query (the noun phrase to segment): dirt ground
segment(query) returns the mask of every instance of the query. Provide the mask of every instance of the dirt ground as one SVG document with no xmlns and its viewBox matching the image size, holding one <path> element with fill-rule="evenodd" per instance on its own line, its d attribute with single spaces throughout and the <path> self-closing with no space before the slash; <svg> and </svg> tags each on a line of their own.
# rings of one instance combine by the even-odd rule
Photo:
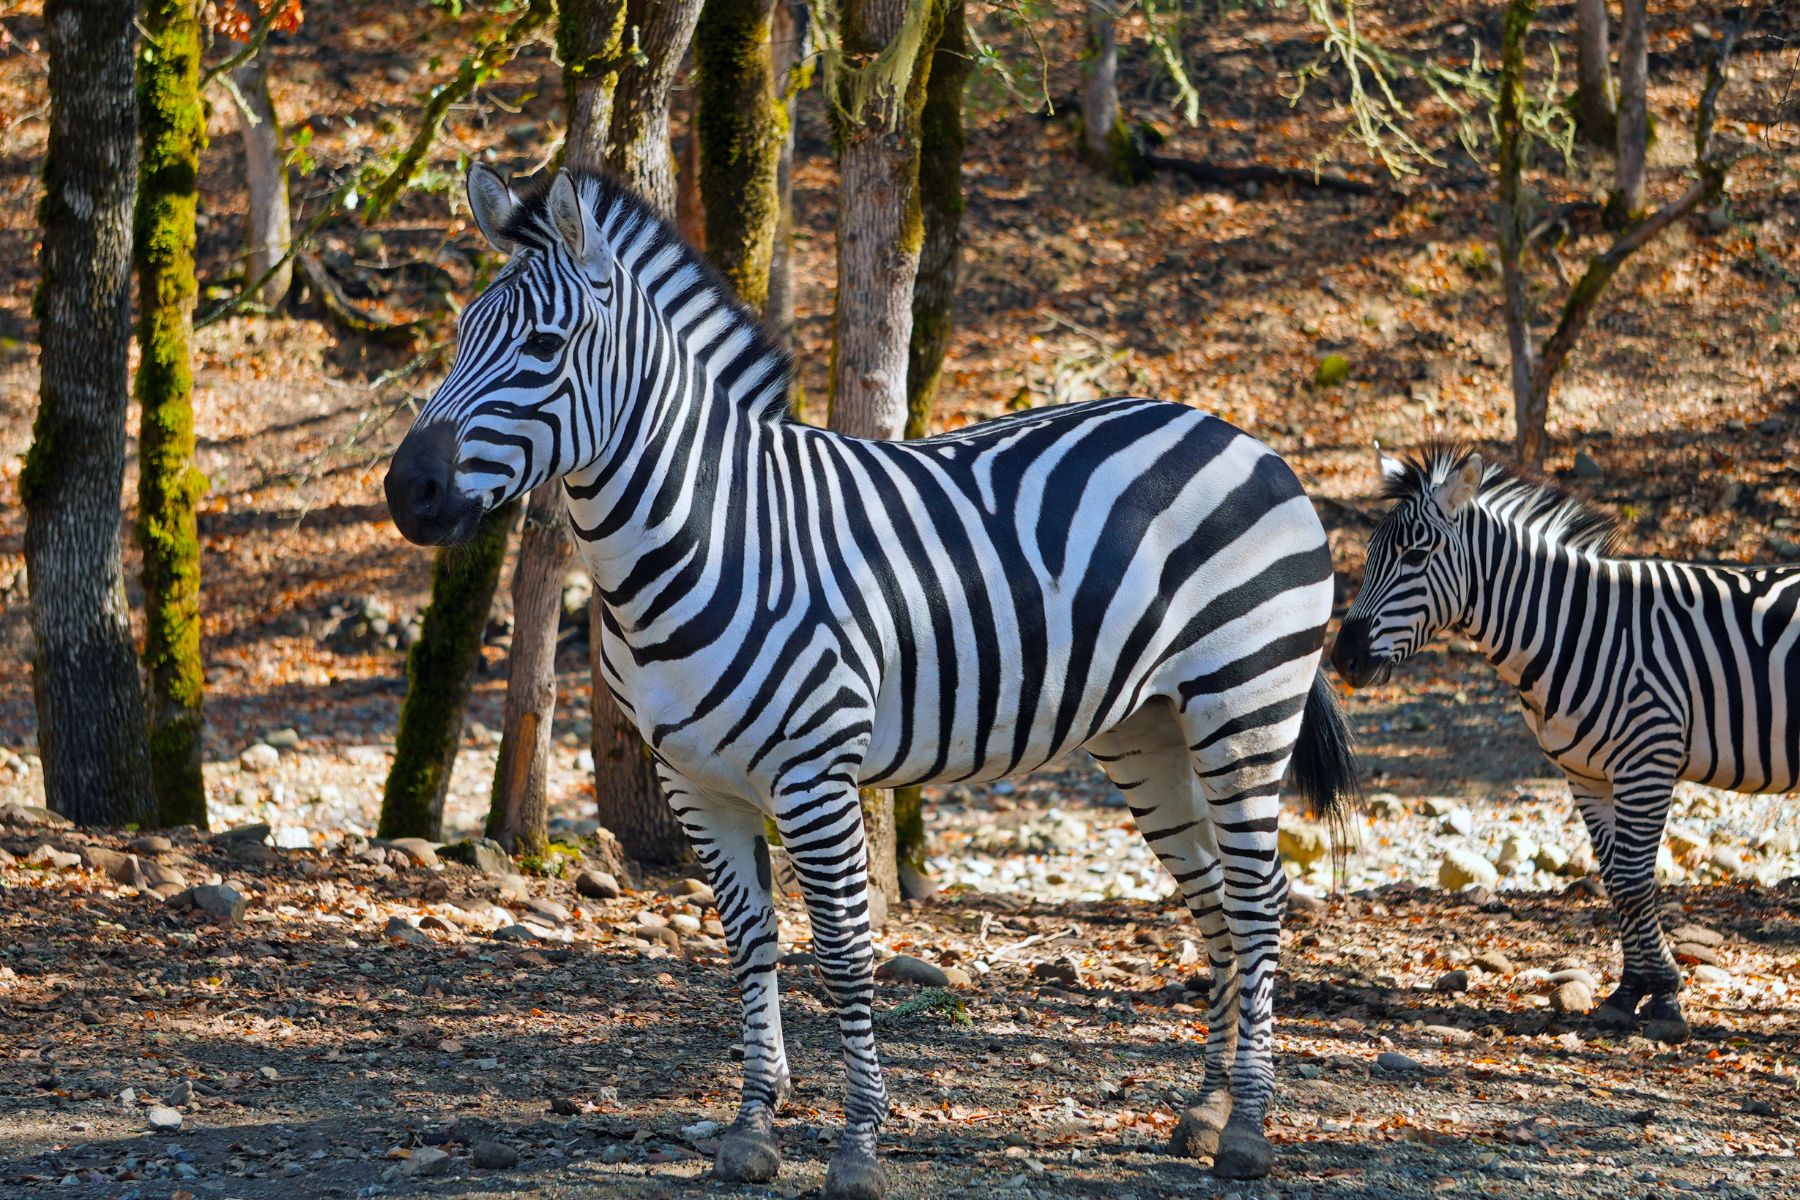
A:
<svg viewBox="0 0 1800 1200">
<path fill-rule="evenodd" d="M 394 534 L 379 495 L 385 457 L 444 366 L 448 307 L 469 298 L 490 266 L 454 194 L 455 156 L 489 152 L 518 172 L 546 159 L 561 121 L 556 66 L 538 45 L 448 122 L 429 180 L 372 239 L 350 218 L 326 227 L 327 262 L 378 311 L 437 322 L 403 346 L 340 338 L 315 310 L 223 320 L 200 333 L 196 404 L 203 471 L 209 784 L 215 828 L 261 819 L 300 830 L 270 861 L 247 862 L 190 838 L 170 853 L 191 881 L 235 879 L 252 901 L 242 924 L 206 926 L 80 868 L 0 867 L 0 1194 L 26 1196 L 678 1195 L 707 1188 L 704 1122 L 729 1119 L 735 1081 L 729 977 L 701 942 L 663 955 L 631 934 L 642 910 L 682 916 L 653 880 L 618 901 L 576 900 L 563 880 L 531 881 L 573 911 L 547 944 L 525 948 L 490 938 L 494 880 L 364 863 L 345 844 L 378 799 L 403 684 L 401 650 L 346 632 L 371 604 L 400 625 L 424 603 L 431 559 Z M 1493 821 L 1555 789 L 1507 697 L 1473 656 L 1447 645 L 1350 702 L 1372 788 L 1400 797 L 1405 812 L 1371 826 L 1355 891 L 1291 922 L 1278 1007 L 1277 1175 L 1230 1188 L 1157 1151 L 1173 1122 L 1172 1093 L 1197 1081 L 1204 1015 L 1176 986 L 1192 930 L 1154 901 L 966 888 L 896 916 L 883 938 L 893 951 L 992 968 L 914 1012 L 905 985 L 884 985 L 878 1029 L 897 1106 L 886 1147 L 901 1196 L 1505 1196 L 1800 1195 L 1800 1035 L 1793 1023 L 1800 903 L 1794 884 L 1681 874 L 1681 919 L 1719 932 L 1725 982 L 1689 992 L 1697 1040 L 1675 1050 L 1607 1037 L 1547 1007 L 1533 968 L 1616 972 L 1604 902 L 1534 878 L 1479 904 L 1432 889 L 1427 851 L 1445 836 L 1423 802 L 1446 797 Z M 1511 435 L 1487 167 L 1459 147 L 1451 114 L 1419 88 L 1402 91 L 1440 164 L 1395 182 L 1342 142 L 1344 88 L 1327 77 L 1292 103 L 1293 74 L 1319 54 L 1298 5 L 1249 7 L 1195 20 L 1183 35 L 1203 120 L 1182 125 L 1131 21 L 1122 72 L 1127 110 L 1169 134 L 1164 153 L 1223 162 L 1327 163 L 1384 185 L 1372 198 L 1278 188 L 1209 189 L 1166 175 L 1125 191 L 1073 168 L 1074 9 L 1056 4 L 1036 27 L 1058 116 L 1031 114 L 989 73 L 971 85 L 964 282 L 939 425 L 1122 390 L 1208 407 L 1263 437 L 1296 464 L 1330 528 L 1346 601 L 1359 579 L 1362 538 L 1378 508 L 1370 448 L 1445 434 L 1502 452 Z M 1551 471 L 1620 514 L 1635 552 L 1749 560 L 1799 559 L 1799 211 L 1783 109 L 1795 71 L 1793 12 L 1778 5 L 1738 60 L 1720 135 L 1744 151 L 1726 212 L 1679 226 L 1622 270 L 1553 399 Z M 40 6 L 0 10 L 0 393 L 0 802 L 38 803 L 18 476 L 36 398 L 33 213 L 44 134 Z M 279 48 L 275 99 L 286 121 L 310 126 L 318 171 L 295 182 L 304 216 L 350 171 L 406 137 L 426 87 L 447 77 L 479 14 L 455 22 L 436 7 L 311 0 L 304 30 Z M 814 92 L 802 103 L 797 168 L 800 414 L 822 416 L 833 280 L 833 170 Z M 841 1094 L 833 1030 L 802 963 L 785 977 L 799 1094 L 783 1125 L 785 1195 L 819 1186 Z M 1721 26 L 1720 6 L 1684 3 L 1652 13 L 1653 200 L 1678 192 L 1701 56 L 1694 25 Z M 202 179 L 207 302 L 231 293 L 242 231 L 242 168 L 230 106 L 219 100 Z M 1371 31 L 1413 54 L 1495 55 L 1494 6 L 1419 2 L 1369 16 Z M 507 643 L 504 600 L 485 655 L 449 816 L 453 834 L 479 820 L 491 770 Z M 577 647 L 564 655 L 553 810 L 572 826 L 592 811 L 584 764 L 586 685 Z M 1602 234 L 1580 224 L 1534 263 L 1534 298 L 1545 319 Z M 1550 162 L 1531 176 L 1547 204 L 1603 195 L 1605 164 Z M 1071 767 L 1053 801 L 1096 829 L 1120 822 L 1097 775 Z M 987 795 L 965 804 L 934 794 L 946 854 L 1004 815 Z M 1035 95 L 1033 38 L 993 12 L 980 29 Z M 185 1077 L 196 1091 L 179 1134 L 146 1134 L 146 1110 Z M 276 728 L 301 740 L 273 774 L 250 776 L 239 753 Z M 1518 970 L 1473 976 L 1468 993 L 1433 991 L 1439 976 L 1498 946 Z M 474 1169 L 467 1139 L 502 1140 L 521 1156 L 515 1170 Z M 18 858 L 77 835 L 9 826 L 0 842 Z M 445 1176 L 407 1177 L 402 1150 L 452 1146 Z M 394 943 L 384 922 L 435 913 L 446 928 Z M 1315 387 L 1318 361 L 1336 352 L 1352 365 L 1342 387 Z M 1570 5 L 1544 18 L 1571 63 Z M 1396 1074 L 1372 1065 L 1389 1049 L 1421 1065 Z M 1014 807 L 1036 814 L 1052 799 L 1023 788 Z M 1032 972 L 1071 953 L 1076 978 Z M 1759 809 L 1792 828 L 1791 800 Z M 1601 476 L 1569 477 L 1578 450 Z"/>
</svg>

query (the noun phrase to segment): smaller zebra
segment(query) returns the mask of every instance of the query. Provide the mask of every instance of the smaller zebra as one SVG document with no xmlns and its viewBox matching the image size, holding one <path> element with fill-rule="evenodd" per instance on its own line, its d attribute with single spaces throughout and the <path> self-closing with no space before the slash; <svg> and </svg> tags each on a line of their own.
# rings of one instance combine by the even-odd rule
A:
<svg viewBox="0 0 1800 1200">
<path fill-rule="evenodd" d="M 1656 901 L 1655 867 L 1675 781 L 1685 780 L 1743 793 L 1780 793 L 1795 789 L 1800 771 L 1800 724 L 1787 696 L 1800 693 L 1800 566 L 1746 567 L 1615 557 L 1616 527 L 1610 516 L 1545 484 L 1528 481 L 1460 446 L 1436 445 L 1405 461 L 1378 456 L 1392 509 L 1370 537 L 1364 585 L 1343 621 L 1331 655 L 1337 671 L 1354 687 L 1387 680 L 1393 668 L 1446 629 L 1465 633 L 1518 692 L 1527 721 L 1545 754 L 1564 775 L 1587 828 L 1620 925 L 1623 967 L 1620 983 L 1594 1014 L 1603 1028 L 1634 1029 L 1662 1042 L 1685 1042 L 1691 1032 L 1678 1003 L 1681 976 L 1661 928 Z"/>
</svg>

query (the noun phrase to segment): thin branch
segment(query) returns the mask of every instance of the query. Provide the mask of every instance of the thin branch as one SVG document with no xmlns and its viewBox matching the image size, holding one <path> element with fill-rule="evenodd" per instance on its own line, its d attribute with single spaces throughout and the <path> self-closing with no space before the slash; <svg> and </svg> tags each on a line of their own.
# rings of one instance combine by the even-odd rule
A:
<svg viewBox="0 0 1800 1200">
<path fill-rule="evenodd" d="M 245 45 L 202 73 L 200 84 L 202 90 L 221 76 L 250 61 L 265 45 L 284 8 L 283 0 L 266 0 L 267 8 L 253 27 L 250 36 Z"/>
<path fill-rule="evenodd" d="M 1260 164 L 1229 166 L 1147 152 L 1143 159 L 1150 167 L 1177 172 L 1204 183 L 1226 184 L 1261 183 L 1359 195 L 1374 195 L 1383 190 L 1370 183 L 1317 170 L 1279 167 Z"/>
</svg>

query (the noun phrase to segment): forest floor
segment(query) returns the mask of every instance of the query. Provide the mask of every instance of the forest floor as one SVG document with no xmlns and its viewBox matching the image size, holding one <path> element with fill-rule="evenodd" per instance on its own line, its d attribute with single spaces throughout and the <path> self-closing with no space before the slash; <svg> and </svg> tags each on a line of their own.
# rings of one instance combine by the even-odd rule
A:
<svg viewBox="0 0 1800 1200">
<path fill-rule="evenodd" d="M 375 232 L 347 217 L 326 227 L 321 256 L 366 305 L 428 325 L 403 346 L 342 337 L 315 312 L 225 319 L 200 332 L 196 399 L 202 469 L 212 826 L 270 823 L 269 856 L 185 840 L 169 853 L 189 880 L 235 879 L 253 903 L 238 926 L 204 926 L 79 868 L 0 867 L 0 1190 L 88 1197 L 371 1193 L 678 1194 L 705 1173 L 694 1123 L 729 1117 L 734 999 L 703 941 L 662 958 L 630 933 L 641 910 L 673 911 L 656 889 L 580 907 L 542 948 L 492 941 L 494 880 L 359 861 L 391 753 L 406 630 L 426 598 L 431 557 L 397 538 L 380 497 L 385 459 L 446 362 L 449 305 L 466 301 L 492 266 L 460 207 L 454 157 L 488 152 L 519 173 L 546 160 L 561 120 L 556 65 L 537 45 L 448 123 L 428 183 Z M 931 795 L 941 900 L 897 913 L 883 939 L 892 950 L 992 966 L 960 998 L 968 1025 L 884 985 L 880 1031 L 898 1107 L 887 1144 L 905 1194 L 1560 1196 L 1585 1185 L 1604 1195 L 1797 1195 L 1796 899 L 1792 804 L 1684 790 L 1675 819 L 1693 836 L 1665 866 L 1684 919 L 1720 931 L 1726 979 L 1689 992 L 1699 1038 L 1677 1050 L 1609 1038 L 1547 1009 L 1532 976 L 1476 976 L 1469 994 L 1430 990 L 1464 956 L 1501 946 L 1521 972 L 1575 962 L 1605 982 L 1615 968 L 1605 907 L 1550 870 L 1514 870 L 1488 906 L 1433 889 L 1442 850 L 1466 843 L 1495 857 L 1512 836 L 1578 854 L 1583 838 L 1507 696 L 1478 659 L 1451 643 L 1348 702 L 1378 805 L 1341 897 L 1292 921 L 1279 1008 L 1278 1174 L 1266 1186 L 1215 1188 L 1199 1167 L 1155 1154 L 1172 1121 L 1169 1093 L 1197 1079 L 1201 1014 L 1172 1002 L 1187 929 L 1100 776 L 1076 763 L 1007 791 Z M 1181 124 L 1132 17 L 1121 66 L 1126 110 L 1170 135 L 1164 153 L 1225 163 L 1327 164 L 1383 185 L 1369 198 L 1286 188 L 1206 188 L 1168 175 L 1122 190 L 1073 166 L 1076 21 L 1064 3 L 1036 27 L 1059 116 L 1033 115 L 987 73 L 971 85 L 964 282 L 938 426 L 1122 390 L 1181 399 L 1233 419 L 1292 460 L 1329 524 L 1346 600 L 1360 580 L 1361 541 L 1379 508 L 1369 445 L 1461 437 L 1503 454 L 1511 432 L 1487 163 L 1461 147 L 1455 115 L 1415 85 L 1401 91 L 1437 164 L 1395 181 L 1342 141 L 1344 87 L 1328 75 L 1288 99 L 1320 43 L 1299 5 L 1250 7 L 1194 22 L 1183 35 L 1202 120 Z M 1552 402 L 1550 472 L 1621 516 L 1632 552 L 1741 560 L 1800 559 L 1799 195 L 1790 165 L 1793 12 L 1779 7 L 1741 55 L 1722 105 L 1721 138 L 1752 155 L 1734 171 L 1730 210 L 1680 225 L 1628 263 L 1603 301 Z M 39 803 L 18 477 L 36 396 L 33 215 L 45 128 L 40 6 L 25 2 L 0 16 L 0 340 L 0 802 Z M 312 0 L 302 32 L 279 46 L 275 99 L 320 166 L 295 186 L 306 215 L 349 169 L 408 135 L 424 89 L 448 76 L 474 22 L 382 3 Z M 822 416 L 832 305 L 834 172 L 818 93 L 802 98 L 796 176 L 799 412 Z M 1720 27 L 1722 7 L 1688 3 L 1652 13 L 1653 200 L 1678 192 L 1702 57 L 1695 26 Z M 789 1192 L 819 1183 L 840 1079 L 829 1021 L 802 970 L 788 973 L 799 1098 L 786 1126 Z M 1420 1 L 1361 8 L 1367 31 L 1418 57 L 1496 53 L 1494 6 Z M 207 301 L 234 288 L 244 180 L 229 103 L 218 101 L 202 178 Z M 475 827 L 486 804 L 509 638 L 504 596 L 485 653 L 446 822 L 451 837 Z M 566 648 L 551 792 L 560 833 L 579 836 L 592 814 L 581 647 Z M 457 1120 L 481 1120 L 522 1155 L 517 1172 L 477 1174 L 459 1156 L 445 1178 L 381 1180 Z M 1533 299 L 1545 322 L 1603 234 L 1582 219 L 1533 260 Z M 1530 183 L 1548 205 L 1602 196 L 1607 162 L 1540 155 Z M 143 1101 L 161 1099 L 180 1075 L 200 1097 L 178 1136 L 145 1135 Z M 1032 94 L 1033 38 L 991 13 L 981 30 Z M 385 922 L 436 907 L 444 930 L 393 944 Z M 20 858 L 76 835 L 6 827 L 0 842 Z M 1030 964 L 1075 951 L 1076 983 L 1042 987 Z M 1565 64 L 1573 61 L 1565 5 L 1545 17 Z M 1341 387 L 1312 382 L 1327 353 L 1351 364 Z M 1423 1066 L 1397 1075 L 1370 1066 L 1390 1047 Z M 562 880 L 529 885 L 576 909 Z M 1601 474 L 1571 477 L 1579 451 Z"/>
</svg>

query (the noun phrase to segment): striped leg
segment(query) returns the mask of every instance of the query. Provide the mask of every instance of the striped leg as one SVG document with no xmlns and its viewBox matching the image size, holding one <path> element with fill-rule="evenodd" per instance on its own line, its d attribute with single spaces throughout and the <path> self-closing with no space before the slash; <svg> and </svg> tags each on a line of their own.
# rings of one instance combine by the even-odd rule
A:
<svg viewBox="0 0 1800 1200">
<path fill-rule="evenodd" d="M 663 787 L 710 877 L 731 954 L 733 971 L 740 993 L 743 1019 L 744 1079 L 740 1110 L 733 1124 L 723 1133 L 715 1160 L 715 1176 L 724 1181 L 764 1183 L 775 1179 L 781 1160 L 773 1132 L 773 1115 L 786 1099 L 791 1086 L 782 1033 L 776 967 L 779 954 L 778 927 L 771 892 L 771 868 L 761 812 L 745 802 L 705 798 L 667 768 L 658 767 Z"/>
<path fill-rule="evenodd" d="M 1670 749 L 1648 754 L 1614 775 L 1615 829 L 1612 851 L 1612 875 L 1606 880 L 1618 916 L 1625 978 L 1639 981 L 1650 995 L 1642 1013 L 1644 1035 L 1665 1043 L 1685 1042 L 1692 1032 L 1681 1012 L 1678 996 L 1683 981 L 1662 929 L 1658 908 L 1655 865 L 1664 832 L 1679 760 L 1679 750 Z"/>
<path fill-rule="evenodd" d="M 1170 1142 L 1170 1153 L 1193 1158 L 1213 1158 L 1232 1109 L 1230 1073 L 1237 1041 L 1238 972 L 1236 954 L 1224 914 L 1222 870 L 1213 833 L 1189 753 L 1176 726 L 1166 713 L 1151 709 L 1088 746 L 1090 751 L 1123 794 L 1141 831 L 1175 881 L 1206 942 L 1211 978 L 1204 1074 L 1198 1096 L 1184 1109 Z"/>
<path fill-rule="evenodd" d="M 840 1028 L 847 1070 L 846 1125 L 829 1167 L 822 1195 L 828 1200 L 873 1200 L 885 1190 L 885 1177 L 875 1157 L 879 1129 L 888 1114 L 888 1098 L 873 1038 L 873 952 L 868 895 L 867 847 L 858 792 L 840 783 L 826 783 L 811 792 L 781 794 L 776 821 L 801 885 L 809 913 L 815 958 Z"/>
<path fill-rule="evenodd" d="M 1616 832 L 1615 813 L 1611 781 L 1578 775 L 1565 770 L 1572 796 L 1586 827 L 1597 864 L 1611 894 L 1615 894 L 1614 852 Z M 1623 969 L 1618 988 L 1594 1010 L 1593 1021 L 1604 1029 L 1631 1030 L 1637 1027 L 1637 1009 L 1648 990 L 1648 983 L 1627 965 Z"/>
</svg>

